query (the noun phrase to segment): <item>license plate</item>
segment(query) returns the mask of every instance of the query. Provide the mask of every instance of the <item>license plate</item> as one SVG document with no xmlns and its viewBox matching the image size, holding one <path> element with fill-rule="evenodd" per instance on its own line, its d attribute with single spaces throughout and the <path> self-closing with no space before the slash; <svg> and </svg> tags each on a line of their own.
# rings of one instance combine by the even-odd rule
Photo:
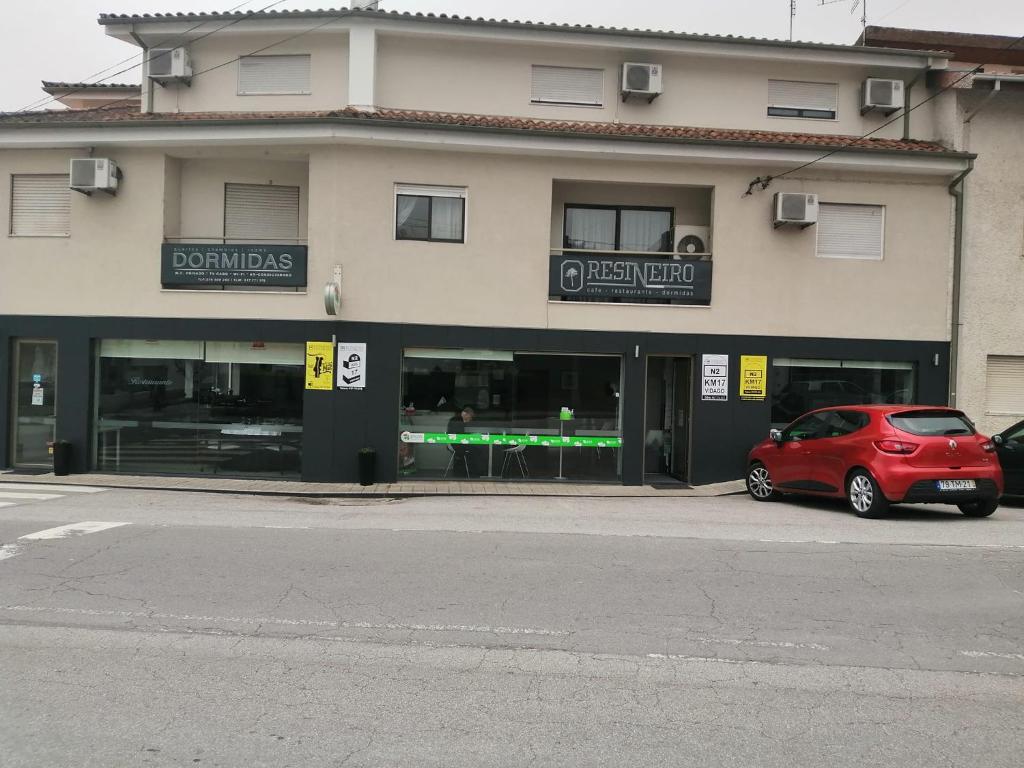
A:
<svg viewBox="0 0 1024 768">
<path fill-rule="evenodd" d="M 936 482 L 939 491 L 946 491 L 976 490 L 976 480 L 940 480 Z"/>
</svg>

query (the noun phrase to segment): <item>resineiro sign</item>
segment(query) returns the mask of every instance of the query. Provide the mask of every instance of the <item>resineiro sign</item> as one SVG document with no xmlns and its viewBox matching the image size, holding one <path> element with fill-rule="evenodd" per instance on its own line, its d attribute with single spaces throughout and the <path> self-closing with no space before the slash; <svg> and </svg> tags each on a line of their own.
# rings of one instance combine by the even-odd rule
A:
<svg viewBox="0 0 1024 768">
<path fill-rule="evenodd" d="M 217 285 L 303 287 L 307 286 L 307 247 L 303 245 L 251 244 L 211 244 L 163 243 L 161 249 L 161 282 L 164 287 L 187 287 L 199 285 Z"/>
<path fill-rule="evenodd" d="M 646 257 L 564 254 L 551 256 L 549 272 L 549 297 L 563 297 L 637 299 L 654 299 L 673 300 L 679 303 L 702 305 L 710 304 L 712 265 L 710 261 L 679 260 L 668 257 Z"/>
</svg>

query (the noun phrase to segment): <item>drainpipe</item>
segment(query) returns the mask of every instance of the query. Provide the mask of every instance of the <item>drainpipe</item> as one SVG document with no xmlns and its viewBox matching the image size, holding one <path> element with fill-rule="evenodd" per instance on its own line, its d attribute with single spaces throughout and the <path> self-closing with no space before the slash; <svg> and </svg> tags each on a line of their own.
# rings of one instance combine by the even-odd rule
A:
<svg viewBox="0 0 1024 768">
<path fill-rule="evenodd" d="M 963 183 L 966 176 L 974 169 L 974 159 L 969 159 L 967 168 L 949 183 L 948 192 L 955 200 L 954 241 L 951 328 L 951 335 L 949 385 L 949 405 L 955 408 L 957 397 L 957 376 L 959 344 L 961 286 L 964 218 L 964 199 L 965 189 Z"/>
</svg>

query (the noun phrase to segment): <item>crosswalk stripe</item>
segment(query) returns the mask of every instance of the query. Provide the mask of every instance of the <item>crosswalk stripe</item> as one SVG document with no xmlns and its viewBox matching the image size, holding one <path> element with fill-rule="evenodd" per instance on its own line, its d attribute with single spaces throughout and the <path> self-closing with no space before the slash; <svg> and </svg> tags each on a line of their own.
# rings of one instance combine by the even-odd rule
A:
<svg viewBox="0 0 1024 768">
<path fill-rule="evenodd" d="M 7 490 L 18 491 L 73 493 L 95 493 L 104 491 L 109 489 L 90 486 L 45 484 L 0 482 L 0 493 Z"/>
<path fill-rule="evenodd" d="M 16 504 L 13 502 L 0 502 L 0 507 L 14 506 Z"/>
<path fill-rule="evenodd" d="M 17 492 L 10 492 L 0 491 L 0 499 L 42 500 L 47 500 L 61 498 L 61 494 L 48 494 Z"/>
<path fill-rule="evenodd" d="M 70 524 L 23 535 L 18 539 L 29 541 L 57 539 L 77 535 L 94 533 L 130 524 L 125 522 L 112 522 L 86 521 L 78 523 Z"/>
</svg>

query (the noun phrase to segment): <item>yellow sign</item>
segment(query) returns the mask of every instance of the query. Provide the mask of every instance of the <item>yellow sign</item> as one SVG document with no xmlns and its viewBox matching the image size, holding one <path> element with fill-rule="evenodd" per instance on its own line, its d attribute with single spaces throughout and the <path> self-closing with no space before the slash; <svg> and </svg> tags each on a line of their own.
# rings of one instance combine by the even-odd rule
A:
<svg viewBox="0 0 1024 768">
<path fill-rule="evenodd" d="M 334 346 L 332 342 L 306 342 L 306 370 L 305 389 L 310 390 L 332 390 L 334 385 Z"/>
<path fill-rule="evenodd" d="M 767 356 L 760 356 L 740 355 L 740 398 L 744 400 L 766 400 L 767 386 Z"/>
</svg>

